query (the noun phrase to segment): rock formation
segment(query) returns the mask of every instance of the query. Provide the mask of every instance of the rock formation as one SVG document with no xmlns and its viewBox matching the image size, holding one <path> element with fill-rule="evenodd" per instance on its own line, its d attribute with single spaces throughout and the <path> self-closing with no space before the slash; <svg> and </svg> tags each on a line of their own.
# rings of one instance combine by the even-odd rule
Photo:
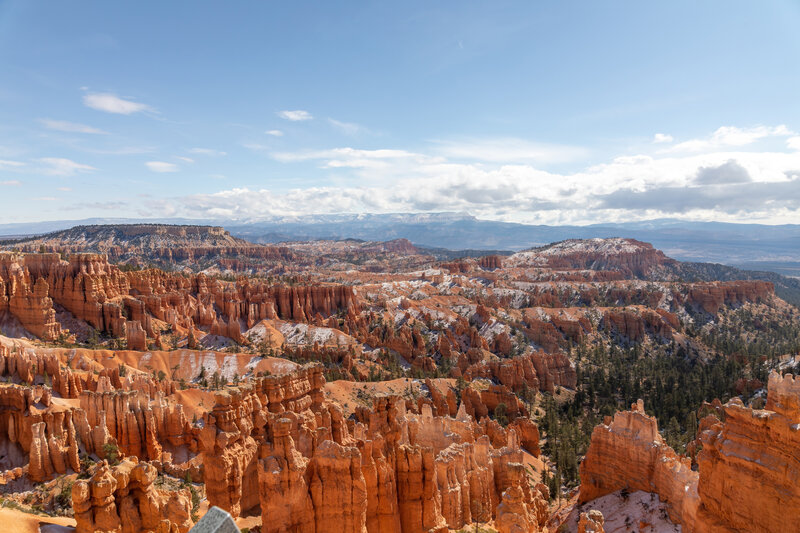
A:
<svg viewBox="0 0 800 533">
<path fill-rule="evenodd" d="M 540 509 L 547 504 L 539 491 L 531 491 L 522 463 L 522 453 L 515 430 L 510 429 L 504 446 L 496 449 L 482 430 L 463 410 L 457 418 L 433 415 L 430 405 L 424 403 L 418 415 L 406 410 L 406 404 L 393 396 L 377 398 L 372 410 L 358 410 L 355 422 L 345 421 L 337 408 L 317 400 L 322 381 L 314 365 L 291 376 L 263 378 L 238 393 L 229 391 L 230 399 L 218 394 L 218 403 L 206 421 L 203 439 L 209 502 L 227 507 L 236 514 L 249 508 L 248 489 L 239 490 L 253 465 L 257 470 L 257 488 L 252 493 L 260 496 L 263 530 L 278 533 L 286 531 L 418 532 L 462 527 L 476 519 L 490 521 L 504 492 L 515 487 L 521 492 L 512 492 L 507 507 L 524 504 L 537 528 L 547 519 Z M 254 420 L 265 421 L 263 438 L 251 439 L 259 431 Z M 257 440 L 265 442 L 257 454 L 250 452 Z M 269 391 L 257 403 L 262 391 Z"/>
<path fill-rule="evenodd" d="M 702 449 L 698 455 L 699 474 L 700 520 L 711 531 L 744 530 L 758 532 L 788 531 L 798 525 L 790 522 L 800 515 L 800 457 L 797 452 L 800 448 L 800 380 L 791 375 L 781 376 L 774 372 L 769 376 L 767 405 L 763 411 L 746 408 L 737 398 L 724 405 L 724 422 L 715 424 L 701 433 Z"/>
<path fill-rule="evenodd" d="M 604 518 L 602 512 L 595 510 L 590 510 L 592 511 L 581 513 L 580 515 L 578 527 L 578 533 L 604 533 Z"/>
<path fill-rule="evenodd" d="M 681 524 L 693 524 L 698 503 L 697 488 L 697 473 L 692 471 L 690 459 L 678 457 L 659 435 L 656 419 L 645 414 L 642 400 L 632 406 L 631 411 L 617 412 L 614 417 L 594 429 L 590 446 L 580 466 L 581 482 L 579 500 L 582 503 L 622 489 L 633 491 L 639 490 L 656 493 L 671 505 L 671 518 Z"/>
<path fill-rule="evenodd" d="M 800 380 L 790 375 L 783 377 L 774 372 L 769 377 L 767 407 L 761 411 L 747 408 L 736 398 L 723 405 L 724 422 L 710 416 L 701 423 L 700 439 L 703 447 L 697 457 L 699 471 L 692 471 L 690 459 L 678 457 L 663 441 L 658 432 L 655 419 L 646 415 L 641 402 L 633 405 L 631 411 L 616 413 L 613 420 L 597 426 L 592 435 L 591 445 L 580 467 L 581 477 L 579 502 L 587 502 L 620 489 L 651 491 L 669 504 L 670 517 L 690 532 L 722 532 L 744 531 L 775 532 L 791 530 L 791 518 L 800 514 L 800 460 L 796 452 L 800 443 Z"/>
<path fill-rule="evenodd" d="M 105 462 L 99 463 L 93 470 L 89 479 L 76 481 L 72 489 L 72 501 L 78 533 L 92 533 L 98 531 L 125 533 L 134 533 L 142 531 L 151 531 L 160 533 L 187 532 L 191 526 L 191 498 L 187 490 L 160 490 L 154 486 L 158 471 L 151 465 L 133 458 L 125 460 L 117 466 L 111 467 Z"/>
</svg>

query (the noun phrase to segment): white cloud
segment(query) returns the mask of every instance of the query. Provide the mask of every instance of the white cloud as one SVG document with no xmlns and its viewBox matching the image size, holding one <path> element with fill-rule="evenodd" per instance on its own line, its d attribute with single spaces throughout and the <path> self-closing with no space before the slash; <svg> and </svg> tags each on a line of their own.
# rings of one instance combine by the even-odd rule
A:
<svg viewBox="0 0 800 533">
<path fill-rule="evenodd" d="M 787 147 L 793 150 L 800 151 L 800 136 L 794 136 L 796 137 L 792 137 L 787 140 Z"/>
<path fill-rule="evenodd" d="M 0 185 L 5 186 L 21 186 L 21 182 L 17 180 L 8 180 L 0 182 Z"/>
<path fill-rule="evenodd" d="M 332 118 L 328 118 L 329 123 L 333 126 L 347 135 L 356 135 L 362 133 L 366 133 L 368 129 L 358 124 L 354 123 L 345 122 L 336 120 Z"/>
<path fill-rule="evenodd" d="M 717 129 L 710 137 L 703 139 L 694 139 L 678 143 L 664 152 L 698 152 L 729 147 L 739 147 L 749 145 L 766 138 L 789 136 L 793 134 L 784 124 L 774 127 L 760 126 L 749 128 L 740 128 L 732 126 L 724 126 Z"/>
<path fill-rule="evenodd" d="M 188 157 L 180 156 L 175 156 L 176 159 L 183 161 L 187 163 L 194 163 L 194 159 Z"/>
<path fill-rule="evenodd" d="M 46 128 L 57 131 L 74 133 L 97 134 L 107 135 L 108 132 L 83 124 L 49 119 L 39 119 L 39 122 L 43 124 Z"/>
<path fill-rule="evenodd" d="M 45 165 L 40 171 L 45 174 L 59 176 L 71 176 L 79 172 L 83 172 L 95 170 L 97 169 L 89 165 L 78 163 L 66 158 L 45 157 L 38 160 Z"/>
<path fill-rule="evenodd" d="M 156 147 L 150 146 L 123 146 L 118 148 L 108 149 L 87 148 L 85 151 L 96 154 L 105 155 L 131 155 L 152 153 L 158 151 Z"/>
<path fill-rule="evenodd" d="M 277 113 L 278 116 L 286 120 L 293 121 L 305 121 L 313 119 L 313 117 L 308 111 L 302 110 L 285 110 Z"/>
<path fill-rule="evenodd" d="M 422 163 L 443 163 L 444 159 L 404 150 L 388 149 L 365 150 L 347 147 L 314 151 L 286 152 L 274 152 L 270 154 L 276 160 L 286 163 L 319 160 L 322 168 L 340 168 L 369 169 L 374 177 L 382 177 L 384 174 L 377 174 L 373 171 L 380 169 L 392 175 L 404 172 Z"/>
<path fill-rule="evenodd" d="M 275 159 L 284 162 L 290 162 L 320 159 L 392 159 L 412 157 L 417 156 L 422 157 L 421 154 L 417 154 L 403 150 L 389 149 L 365 150 L 345 147 L 326 150 L 295 152 L 280 152 L 272 154 Z"/>
<path fill-rule="evenodd" d="M 653 139 L 653 143 L 668 143 L 673 142 L 674 139 L 672 135 L 661 133 L 656 133 Z"/>
<path fill-rule="evenodd" d="M 272 129 L 265 132 L 265 134 L 277 137 L 282 137 L 284 134 L 284 132 L 280 130 L 276 129 Z"/>
<path fill-rule="evenodd" d="M 162 173 L 176 172 L 179 171 L 179 166 L 175 164 L 167 162 L 159 161 L 150 161 L 145 163 L 146 167 L 153 172 Z"/>
<path fill-rule="evenodd" d="M 25 166 L 25 163 L 17 161 L 9 160 L 4 160 L 0 159 L 0 168 L 5 167 L 20 167 Z"/>
<path fill-rule="evenodd" d="M 147 111 L 154 112 L 155 110 L 149 105 L 121 98 L 111 93 L 91 93 L 84 96 L 83 101 L 86 106 L 96 110 L 117 114 L 129 115 L 134 113 Z"/>
<path fill-rule="evenodd" d="M 272 148 L 268 145 L 259 143 L 248 142 L 241 144 L 246 148 L 253 151 L 258 152 L 268 151 Z"/>
<path fill-rule="evenodd" d="M 542 164 L 570 161 L 583 158 L 587 155 L 588 151 L 579 147 L 533 142 L 516 138 L 491 139 L 442 140 L 436 141 L 438 153 L 448 158 L 464 160 L 500 163 L 534 162 Z"/>
<path fill-rule="evenodd" d="M 58 187 L 57 190 L 64 192 L 68 192 L 72 191 L 72 188 L 68 187 Z"/>
<path fill-rule="evenodd" d="M 228 154 L 226 152 L 214 149 L 204 148 L 192 148 L 187 151 L 193 154 L 209 156 L 224 156 Z"/>
<path fill-rule="evenodd" d="M 698 220 L 788 222 L 800 217 L 800 196 L 790 192 L 800 184 L 795 171 L 800 168 L 800 152 L 719 151 L 694 154 L 629 154 L 571 172 L 548 172 L 536 167 L 536 162 L 509 164 L 491 162 L 485 159 L 531 158 L 527 151 L 521 156 L 515 152 L 488 151 L 471 160 L 444 157 L 443 152 L 461 155 L 464 148 L 445 150 L 437 143 L 434 155 L 398 149 L 365 150 L 348 147 L 325 150 L 271 153 L 275 159 L 286 163 L 318 161 L 321 168 L 330 169 L 337 184 L 295 189 L 261 189 L 233 188 L 212 194 L 191 195 L 152 206 L 153 214 L 170 206 L 172 215 L 257 219 L 266 217 L 334 213 L 468 212 L 481 218 L 543 224 L 576 224 L 672 217 Z M 490 148 L 495 149 L 501 143 L 485 143 Z"/>
</svg>

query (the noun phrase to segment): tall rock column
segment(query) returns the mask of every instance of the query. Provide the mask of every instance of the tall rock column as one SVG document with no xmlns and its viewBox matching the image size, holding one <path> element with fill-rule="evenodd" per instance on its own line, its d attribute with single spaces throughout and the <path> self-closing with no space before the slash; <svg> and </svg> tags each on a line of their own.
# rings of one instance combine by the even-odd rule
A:
<svg viewBox="0 0 800 533">
<path fill-rule="evenodd" d="M 316 527 L 314 509 L 305 476 L 305 472 L 308 462 L 296 449 L 290 433 L 292 423 L 290 419 L 282 418 L 271 425 L 273 443 L 265 445 L 266 457 L 258 462 L 258 476 L 262 518 L 262 533 L 315 533 Z"/>
<path fill-rule="evenodd" d="M 309 489 L 314 507 L 317 533 L 367 533 L 366 522 L 367 500 L 366 485 L 361 468 L 361 455 L 357 448 L 342 446 L 331 440 L 325 440 L 315 451 L 308 468 Z"/>
</svg>

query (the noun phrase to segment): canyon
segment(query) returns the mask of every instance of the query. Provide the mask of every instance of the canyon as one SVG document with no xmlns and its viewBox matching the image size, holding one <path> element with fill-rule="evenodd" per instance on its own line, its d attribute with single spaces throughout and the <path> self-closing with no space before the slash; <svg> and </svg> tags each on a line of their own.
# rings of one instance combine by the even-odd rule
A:
<svg viewBox="0 0 800 533">
<path fill-rule="evenodd" d="M 245 242 L 216 227 L 140 225 L 83 227 L 7 246 L 0 254 L 0 494 L 16 508 L 70 519 L 75 530 L 187 532 L 212 505 L 230 513 L 240 527 L 263 532 L 446 532 L 481 526 L 502 533 L 611 530 L 626 512 L 604 502 L 632 493 L 652 495 L 664 507 L 663 527 L 679 525 L 686 531 L 786 531 L 787 517 L 800 511 L 797 450 L 800 419 L 800 379 L 793 378 L 800 328 L 798 310 L 777 296 L 771 283 L 758 280 L 696 280 L 681 276 L 683 265 L 645 243 L 628 239 L 571 240 L 506 256 L 464 257 L 440 261 L 409 242 L 313 241 L 264 246 Z M 697 390 L 681 391 L 678 379 L 693 379 Z"/>
</svg>

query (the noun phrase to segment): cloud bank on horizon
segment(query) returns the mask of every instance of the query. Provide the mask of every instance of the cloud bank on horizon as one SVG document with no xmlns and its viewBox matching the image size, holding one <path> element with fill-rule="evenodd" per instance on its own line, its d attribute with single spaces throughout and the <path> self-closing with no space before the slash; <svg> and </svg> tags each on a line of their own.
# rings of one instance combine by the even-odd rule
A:
<svg viewBox="0 0 800 533">
<path fill-rule="evenodd" d="M 362 150 L 347 147 L 320 151 L 269 154 L 275 159 L 288 164 L 311 160 L 322 169 L 345 170 L 352 180 L 347 186 L 302 188 L 279 192 L 267 188 L 255 189 L 235 187 L 208 194 L 194 194 L 158 201 L 144 215 L 188 216 L 199 213 L 207 217 L 226 219 L 255 219 L 273 216 L 333 213 L 468 212 L 480 218 L 546 224 L 565 224 L 636 220 L 668 217 L 702 220 L 784 223 L 800 221 L 800 151 L 789 148 L 800 138 L 783 126 L 772 128 L 770 137 L 782 138 L 787 149 L 778 151 L 743 150 L 751 142 L 721 143 L 717 140 L 721 129 L 742 138 L 755 137 L 754 129 L 722 127 L 705 139 L 682 141 L 687 146 L 713 145 L 716 150 L 686 150 L 674 145 L 645 154 L 624 155 L 565 174 L 537 168 L 536 159 L 560 158 L 565 153 L 580 152 L 578 148 L 554 147 L 549 151 L 538 148 L 518 149 L 519 141 L 468 142 L 456 150 L 462 157 L 445 156 L 436 143 L 427 154 L 396 149 Z M 497 152 L 506 153 L 502 164 Z"/>
<path fill-rule="evenodd" d="M 0 222 L 90 217 L 171 217 L 255 220 L 274 216 L 340 213 L 467 212 L 480 218 L 540 224 L 576 224 L 670 218 L 735 222 L 800 223 L 800 109 L 794 104 L 800 73 L 800 37 L 789 29 L 800 22 L 800 8 L 787 0 L 765 8 L 711 1 L 700 10 L 689 1 L 665 6 L 637 6 L 621 13 L 586 2 L 578 12 L 559 6 L 531 6 L 523 2 L 477 7 L 453 3 L 434 9 L 422 2 L 359 11 L 318 9 L 307 26 L 291 25 L 304 6 L 229 8 L 231 12 L 197 8 L 195 28 L 172 24 L 184 14 L 168 7 L 146 40 L 137 31 L 155 4 L 143 3 L 129 18 L 119 17 L 119 6 L 105 5 L 92 12 L 13 1 L 0 8 L 0 21 L 12 22 L 0 38 L 20 44 L 0 54 L 0 68 L 15 75 L 0 80 L 0 103 L 8 116 L 0 127 Z M 747 46 L 727 34 L 726 26 L 749 20 L 755 37 Z M 634 23 L 656 17 L 665 19 L 664 41 Z M 221 27 L 227 18 L 238 21 L 234 30 Z"/>
</svg>

